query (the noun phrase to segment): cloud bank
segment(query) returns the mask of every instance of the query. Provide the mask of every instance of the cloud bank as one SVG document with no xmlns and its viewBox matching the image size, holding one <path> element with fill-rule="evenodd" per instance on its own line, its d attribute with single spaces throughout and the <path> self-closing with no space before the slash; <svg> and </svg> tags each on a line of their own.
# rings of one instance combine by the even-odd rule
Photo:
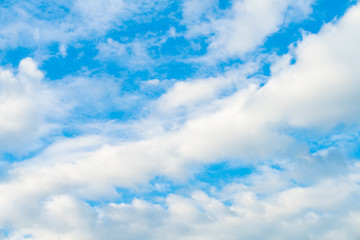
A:
<svg viewBox="0 0 360 240">
<path fill-rule="evenodd" d="M 33 3 L 18 2 L 1 6 L 1 11 L 9 15 L 15 12 L 23 18 L 7 20 L 0 31 L 1 43 L 6 49 L 39 46 L 35 54 L 42 54 L 40 48 L 51 52 L 51 41 L 62 43 L 61 56 L 39 57 L 39 63 L 29 57 L 22 59 L 15 68 L 8 64 L 0 69 L 0 179 L 0 237 L 7 240 L 28 239 L 75 239 L 79 240 L 114 239 L 355 239 L 360 238 L 359 185 L 359 103 L 360 5 L 349 6 L 343 15 L 323 25 L 319 32 L 302 32 L 301 39 L 291 43 L 287 54 L 279 55 L 261 50 L 267 38 L 294 23 L 299 24 L 307 18 L 316 6 L 312 1 L 249 1 L 243 0 L 222 5 L 218 1 L 146 2 L 106 1 Z M 58 80 L 47 77 L 48 64 L 70 57 L 81 69 Z M 205 64 L 192 77 L 165 79 L 173 64 L 180 73 L 182 68 L 192 72 L 199 63 Z M 165 58 L 162 54 L 169 41 L 185 50 L 181 61 L 170 62 L 171 49 Z M 133 18 L 146 34 L 140 38 L 123 29 L 127 18 Z M 53 38 L 31 38 L 27 41 L 20 37 L 42 24 L 41 35 L 46 29 Z M 165 23 L 150 12 L 154 10 L 168 15 Z M 85 48 L 84 37 L 98 42 Z M 198 43 L 204 51 L 190 54 Z M 86 53 L 89 62 L 76 62 Z M 164 39 L 155 46 L 148 46 L 155 39 Z M 157 33 L 148 23 L 161 27 Z M 269 72 L 264 75 L 266 63 L 270 63 Z M 216 71 L 206 72 L 209 66 L 217 67 Z M 83 46 L 65 48 L 75 42 Z M 168 31 L 173 28 L 171 39 Z M 117 27 L 119 36 L 113 33 Z"/>
</svg>

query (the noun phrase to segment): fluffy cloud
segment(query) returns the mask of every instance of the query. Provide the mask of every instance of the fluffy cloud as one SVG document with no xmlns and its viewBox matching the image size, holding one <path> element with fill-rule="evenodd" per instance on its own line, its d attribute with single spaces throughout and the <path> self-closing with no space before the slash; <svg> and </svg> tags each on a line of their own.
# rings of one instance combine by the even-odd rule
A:
<svg viewBox="0 0 360 240">
<path fill-rule="evenodd" d="M 358 45 L 360 38 L 360 6 L 354 6 L 339 21 L 325 25 L 319 33 L 305 36 L 292 52 L 280 58 L 265 85 L 260 87 L 257 80 L 248 79 L 252 84 L 244 84 L 252 67 L 238 73 L 231 72 L 217 77 L 177 83 L 149 106 L 150 116 L 144 120 L 149 125 L 141 126 L 142 121 L 121 126 L 125 135 L 137 131 L 132 138 L 84 135 L 79 137 L 59 139 L 41 153 L 21 163 L 14 163 L 0 185 L 0 227 L 8 231 L 4 239 L 160 239 L 265 239 L 359 239 L 360 233 L 357 227 L 360 220 L 358 201 L 359 193 L 359 165 L 350 160 L 348 156 L 335 153 L 342 150 L 340 145 L 311 154 L 308 145 L 296 136 L 296 132 L 304 129 L 318 131 L 321 138 L 334 135 L 333 128 L 342 124 L 354 131 L 358 131 L 359 121 L 358 101 L 360 49 Z M 43 76 L 31 59 L 25 59 L 21 63 L 16 74 L 8 70 L 2 70 L 0 74 L 2 87 L 0 98 L 10 103 L 0 104 L 2 125 L 7 127 L 0 131 L 1 142 L 16 134 L 30 131 L 32 136 L 38 136 L 37 126 L 43 126 L 44 112 L 41 104 L 48 104 L 42 96 L 48 91 L 41 81 Z M 237 179 L 220 189 L 214 187 L 203 191 L 197 190 L 174 193 L 158 198 L 156 203 L 135 198 L 131 203 L 115 203 L 123 194 L 115 188 L 137 189 L 141 186 L 148 186 L 153 179 L 159 176 L 184 185 L 205 165 L 225 161 L 235 165 L 252 165 L 256 171 L 249 176 Z M 279 1 L 280 10 L 272 9 L 274 5 L 268 6 L 275 14 L 264 31 L 265 36 L 275 30 L 284 19 L 276 14 L 288 8 L 290 4 Z M 184 118 L 169 127 L 169 118 L 174 119 L 179 108 L 184 108 Z M 234 4 L 234 10 L 237 5 L 259 3 L 243 1 Z M 241 54 L 242 48 L 234 44 L 237 54 Z M 99 204 L 90 204 L 91 200 L 98 200 Z M 95 86 L 89 95 L 97 92 Z M 297 61 L 290 65 L 292 57 Z M 147 130 L 150 124 L 155 130 Z M 29 122 L 23 119 L 36 119 Z M 277 164 L 279 169 L 270 166 Z"/>
<path fill-rule="evenodd" d="M 37 147 L 37 138 L 49 132 L 51 125 L 47 123 L 46 119 L 51 119 L 52 115 L 56 118 L 62 111 L 57 99 L 56 94 L 47 84 L 43 82 L 43 74 L 38 68 L 35 62 L 31 58 L 26 58 L 21 61 L 15 75 L 13 70 L 9 69 L 0 69 L 0 144 L 0 152 L 13 151 L 25 152 L 32 148 Z"/>
<path fill-rule="evenodd" d="M 249 105 L 249 109 L 253 106 L 252 111 L 267 115 L 273 119 L 285 120 L 288 124 L 298 127 L 332 127 L 340 123 L 358 123 L 358 116 L 359 112 L 356 103 L 359 97 L 357 93 L 359 86 L 358 75 L 359 77 L 359 70 L 356 66 L 360 59 L 357 54 L 360 50 L 356 43 L 360 36 L 358 20 L 359 18 L 359 7 L 353 7 L 338 24 L 329 24 L 322 29 L 318 35 L 312 35 L 306 36 L 304 40 L 295 51 L 294 56 L 297 62 L 293 65 L 286 65 L 277 72 L 274 73 L 272 79 L 263 88 L 259 90 L 253 101 Z M 261 106 L 260 110 L 254 105 Z"/>
<path fill-rule="evenodd" d="M 24 220 L 14 223 L 17 230 L 10 233 L 6 239 L 45 239 L 50 236 L 57 240 L 65 237 L 69 239 L 141 239 L 145 237 L 149 239 L 156 239 L 160 237 L 166 239 L 236 239 L 240 237 L 248 239 L 291 239 L 336 239 L 340 238 L 357 239 L 360 233 L 356 227 L 359 221 L 358 203 L 359 189 L 358 182 L 359 178 L 357 165 L 348 175 L 320 182 L 310 187 L 292 187 L 264 195 L 256 190 L 256 185 L 230 184 L 212 196 L 201 191 L 194 191 L 188 197 L 172 194 L 163 199 L 161 204 L 156 204 L 135 198 L 131 203 L 107 204 L 97 207 L 92 207 L 67 195 L 54 195 L 44 200 L 39 208 L 33 210 L 37 212 L 37 217 L 34 221 L 32 216 L 21 213 Z M 223 203 L 231 201 L 231 205 Z M 29 223 L 27 218 L 32 219 Z"/>
<path fill-rule="evenodd" d="M 358 98 L 356 92 L 358 71 L 355 66 L 358 59 L 356 43 L 359 37 L 357 23 L 359 7 L 353 7 L 339 23 L 326 26 L 318 35 L 310 35 L 300 44 L 296 51 L 297 62 L 293 65 L 286 65 L 270 79 L 266 85 L 260 89 L 255 85 L 240 90 L 228 97 L 211 102 L 210 107 L 189 119 L 177 129 L 167 132 L 162 131 L 156 136 L 147 137 L 141 141 L 115 142 L 110 139 L 108 145 L 101 144 L 95 149 L 70 163 L 54 163 L 44 168 L 37 164 L 30 167 L 32 160 L 24 163 L 25 170 L 14 171 L 21 176 L 23 172 L 28 176 L 41 176 L 55 178 L 46 184 L 56 183 L 59 179 L 69 179 L 70 185 L 79 186 L 81 190 L 90 193 L 116 185 L 129 186 L 136 183 L 146 182 L 157 174 L 177 178 L 182 178 L 187 165 L 214 162 L 220 159 L 240 159 L 245 162 L 289 155 L 309 156 L 302 143 L 296 143 L 296 139 L 281 131 L 285 126 L 309 128 L 323 126 L 330 128 L 341 123 L 356 123 L 357 109 L 353 100 Z M 176 86 L 166 94 L 166 98 L 172 99 L 171 95 L 182 96 Z M 336 48 L 342 40 L 346 46 L 350 49 Z M 189 97 L 187 88 L 183 88 L 185 98 Z M 183 101 L 183 104 L 190 104 L 193 99 Z M 58 155 L 55 150 L 51 155 Z M 73 159 L 67 155 L 65 159 Z M 17 169 L 23 169 L 21 164 Z M 49 189 L 58 189 L 51 187 L 45 187 Z"/>
</svg>

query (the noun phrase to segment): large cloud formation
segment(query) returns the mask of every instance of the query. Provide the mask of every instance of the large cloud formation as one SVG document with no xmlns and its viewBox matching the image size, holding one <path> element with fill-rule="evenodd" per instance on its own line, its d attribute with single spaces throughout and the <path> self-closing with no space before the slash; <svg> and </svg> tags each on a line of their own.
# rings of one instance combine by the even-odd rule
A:
<svg viewBox="0 0 360 240">
<path fill-rule="evenodd" d="M 55 139 L 39 153 L 23 161 L 10 164 L 0 183 L 0 228 L 4 230 L 2 238 L 7 240 L 28 239 L 75 239 L 79 240 L 106 239 L 312 239 L 359 239 L 360 208 L 358 199 L 360 194 L 360 165 L 352 152 L 359 128 L 360 52 L 360 4 L 348 10 L 342 18 L 327 24 L 316 34 L 306 34 L 289 53 L 278 57 L 272 65 L 271 74 L 263 86 L 251 74 L 255 67 L 249 63 L 209 78 L 198 78 L 174 83 L 159 97 L 146 105 L 146 110 L 150 113 L 139 119 L 126 123 L 113 122 L 93 124 L 107 124 L 128 137 L 117 137 L 105 131 L 100 134 L 86 133 L 71 138 L 61 137 Z M 64 103 L 68 83 L 63 83 L 61 94 L 42 81 L 44 76 L 31 58 L 20 61 L 18 70 L 0 69 L 0 151 L 17 151 L 29 146 L 51 131 L 55 112 L 65 118 L 63 108 L 55 109 Z M 207 23 L 217 32 L 209 45 L 206 57 L 218 62 L 220 53 L 232 57 L 231 53 L 242 56 L 260 45 L 266 36 L 276 31 L 284 21 L 286 11 L 299 8 L 305 16 L 309 11 L 310 1 L 300 6 L 289 1 L 267 1 L 259 6 L 261 16 L 269 16 L 243 28 L 228 30 L 229 26 L 240 26 L 227 21 L 244 21 L 248 18 L 255 20 L 249 6 L 261 1 L 235 1 L 231 9 L 232 19 L 212 20 Z M 249 166 L 254 170 L 249 175 L 235 177 L 221 186 L 204 186 L 196 182 L 197 174 L 205 170 L 207 165 L 224 163 L 232 167 Z M 199 21 L 191 10 L 190 4 L 201 3 L 184 1 L 184 25 Z M 320 149 L 311 150 L 312 141 L 327 142 L 329 138 L 333 142 Z M 130 201 L 121 201 L 126 193 L 120 189 L 126 189 L 136 194 Z M 90 11 L 92 20 L 102 24 L 103 15 Z M 164 194 L 147 199 L 140 193 L 156 191 Z M 112 2 L 104 11 L 112 13 L 116 0 Z M 211 3 L 203 9 L 213 14 Z M 199 30 L 190 28 L 188 38 Z M 236 41 L 250 34 L 249 41 Z M 257 24 L 267 28 L 257 33 Z M 178 191 L 171 189 L 175 186 L 182 186 Z"/>
</svg>

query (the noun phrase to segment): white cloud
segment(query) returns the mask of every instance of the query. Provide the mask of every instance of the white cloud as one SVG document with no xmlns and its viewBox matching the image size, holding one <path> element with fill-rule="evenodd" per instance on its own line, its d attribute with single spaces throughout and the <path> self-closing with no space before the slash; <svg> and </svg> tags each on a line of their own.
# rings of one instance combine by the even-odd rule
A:
<svg viewBox="0 0 360 240">
<path fill-rule="evenodd" d="M 1 18 L 3 25 L 0 31 L 0 45 L 3 49 L 9 47 L 14 48 L 19 46 L 26 47 L 46 46 L 51 43 L 68 44 L 76 43 L 77 41 L 100 36 L 104 34 L 112 27 L 120 24 L 122 21 L 130 19 L 135 13 L 150 12 L 156 9 L 163 7 L 166 1 L 133 1 L 111 0 L 104 1 L 94 0 L 89 1 L 79 0 L 74 1 L 51 1 L 50 5 L 47 1 L 19 1 L 10 3 L 0 8 Z"/>
<path fill-rule="evenodd" d="M 360 61 L 359 56 L 360 49 L 356 42 L 360 38 L 359 25 L 359 8 L 358 6 L 351 9 L 339 23 L 326 25 L 318 35 L 312 35 L 306 36 L 302 43 L 296 48 L 295 53 L 296 64 L 292 65 L 288 65 L 273 75 L 272 79 L 261 89 L 249 104 L 248 108 L 250 111 L 259 113 L 259 117 L 267 115 L 269 118 L 284 121 L 293 126 L 300 127 L 332 127 L 340 123 L 359 123 L 358 118 L 359 112 L 357 106 L 359 99 L 357 92 L 360 86 L 358 81 L 359 71 L 357 64 Z"/>
<path fill-rule="evenodd" d="M 169 112 L 178 110 L 179 107 L 188 107 L 199 102 L 208 101 L 219 95 L 224 88 L 231 88 L 232 81 L 233 79 L 219 77 L 217 78 L 211 78 L 203 79 L 187 82 L 176 82 L 172 88 L 167 92 L 161 96 L 159 100 L 156 103 L 159 109 L 165 113 L 169 115 Z"/>
<path fill-rule="evenodd" d="M 183 9 L 184 24 L 188 27 L 187 37 L 191 38 L 196 36 L 213 34 L 214 36 L 209 38 L 210 42 L 208 49 L 208 54 L 202 59 L 211 62 L 215 62 L 219 60 L 225 60 L 228 58 L 239 57 L 243 58 L 248 53 L 254 50 L 262 44 L 268 36 L 278 31 L 280 27 L 289 22 L 301 19 L 307 16 L 311 11 L 312 0 L 302 1 L 299 5 L 298 1 L 284 0 L 246 0 L 244 1 L 233 1 L 231 8 L 225 11 L 221 14 L 214 10 L 215 1 L 206 2 L 194 1 L 185 1 Z"/>
<path fill-rule="evenodd" d="M 125 66 L 130 69 L 141 69 L 148 68 L 152 64 L 152 60 L 147 53 L 146 44 L 140 41 L 134 41 L 130 43 L 125 43 L 127 44 L 117 42 L 110 38 L 109 37 L 105 43 L 99 43 L 97 47 L 99 52 L 95 59 L 114 62 L 121 66 Z"/>
<path fill-rule="evenodd" d="M 59 105 L 56 94 L 47 84 L 42 81 L 43 77 L 43 73 L 38 69 L 36 64 L 31 58 L 26 58 L 21 61 L 16 74 L 11 69 L 0 69 L 0 146 L 0 151 L 19 151 L 25 153 L 36 146 L 38 137 L 42 136 L 50 130 L 51 126 L 46 120 L 53 117 L 56 118 L 56 115 L 62 114 L 61 105 Z"/>
<path fill-rule="evenodd" d="M 155 112 L 148 121 L 154 119 L 156 130 L 126 141 L 108 137 L 88 136 L 60 140 L 35 157 L 21 163 L 13 164 L 9 173 L 0 185 L 0 226 L 15 229 L 6 239 L 139 239 L 321 239 L 359 239 L 360 233 L 357 227 L 360 220 L 359 205 L 359 165 L 350 163 L 345 157 L 328 154 L 311 155 L 303 143 L 297 142 L 296 137 L 287 135 L 286 128 L 296 128 L 315 129 L 331 135 L 331 128 L 341 123 L 356 129 L 359 124 L 359 74 L 360 6 L 356 6 L 346 13 L 345 17 L 337 22 L 327 25 L 317 34 L 305 36 L 294 51 L 295 64 L 286 63 L 290 55 L 283 58 L 263 88 L 253 83 L 245 87 L 227 76 L 176 84 L 149 108 Z M 175 193 L 163 198 L 160 205 L 136 199 L 130 203 L 112 203 L 94 207 L 87 204 L 85 200 L 114 200 L 120 196 L 115 190 L 115 186 L 134 188 L 147 183 L 156 176 L 165 176 L 174 181 L 181 181 L 185 183 L 199 165 L 224 161 L 253 164 L 259 172 L 246 179 L 207 194 L 201 191 L 195 191 L 188 197 Z M 15 133 L 32 131 L 37 124 L 37 117 L 42 115 L 38 103 L 42 103 L 42 74 L 31 59 L 21 61 L 17 75 L 8 70 L 1 70 L 2 98 L 19 104 L 15 108 L 0 104 L 1 110 L 8 114 L 0 121 Z M 166 129 L 167 120 L 162 121 L 161 107 L 167 110 L 183 107 L 192 109 L 185 121 L 170 131 Z M 275 170 L 266 166 L 260 168 L 255 161 L 280 163 L 285 170 Z M 327 171 L 317 173 L 323 176 L 305 176 L 314 168 L 323 168 Z M 219 98 L 219 88 L 232 89 L 232 93 Z M 307 185 L 300 188 L 293 180 Z M 35 118 L 34 124 L 22 120 Z M 324 160 L 323 164 L 311 164 L 318 160 Z M 340 165 L 342 172 L 333 171 Z M 20 121 L 11 129 L 14 120 Z"/>
<path fill-rule="evenodd" d="M 65 45 L 61 45 L 60 44 L 59 49 L 60 54 L 63 58 L 67 56 L 67 49 Z"/>
<path fill-rule="evenodd" d="M 23 221 L 17 221 L 13 223 L 17 230 L 11 233 L 7 239 L 22 239 L 26 235 L 30 235 L 35 239 L 45 239 L 49 237 L 60 240 L 63 236 L 69 239 L 141 239 L 145 238 L 150 239 L 213 239 L 238 239 L 239 237 L 249 239 L 312 239 L 338 239 L 339 237 L 354 240 L 358 238 L 360 233 L 357 227 L 359 221 L 358 200 L 360 190 L 357 182 L 359 178 L 357 166 L 352 173 L 331 180 L 323 181 L 309 187 L 292 187 L 260 196 L 252 186 L 246 186 L 239 184 L 232 184 L 211 196 L 201 191 L 194 191 L 187 197 L 174 194 L 167 196 L 161 205 L 135 199 L 130 203 L 111 203 L 96 207 L 92 207 L 72 197 L 65 195 L 53 195 L 42 202 L 33 212 L 38 217 L 34 219 L 32 215 L 21 214 Z M 230 201 L 232 205 L 226 205 L 223 201 Z"/>
<path fill-rule="evenodd" d="M 354 7 L 338 24 L 326 26 L 318 35 L 309 35 L 296 49 L 297 61 L 296 65 L 287 65 L 279 72 L 274 75 L 265 86 L 259 89 L 255 84 L 246 89 L 242 88 L 230 96 L 209 102 L 209 107 L 188 119 L 174 130 L 166 132 L 166 125 L 154 135 L 144 134 L 141 141 L 116 142 L 111 141 L 106 145 L 100 144 L 93 150 L 78 158 L 71 158 L 71 150 L 65 158 L 73 159 L 72 163 L 52 164 L 44 169 L 39 165 L 31 167 L 24 165 L 27 174 L 55 179 L 42 184 L 49 185 L 46 189 L 58 189 L 49 186 L 64 178 L 68 179 L 70 185 L 86 196 L 99 193 L 104 194 L 111 193 L 110 188 L 115 185 L 130 186 L 147 181 L 156 175 L 164 175 L 178 179 L 184 179 L 192 173 L 187 171 L 187 165 L 216 162 L 220 159 L 241 159 L 236 161 L 245 162 L 285 156 L 309 157 L 307 148 L 281 130 L 284 126 L 303 127 L 331 127 L 341 123 L 358 123 L 355 117 L 358 113 L 356 105 L 357 94 L 357 79 L 358 71 L 356 67 L 360 50 L 356 47 L 359 21 L 352 21 L 358 17 L 359 7 Z M 188 95 L 188 88 L 179 89 L 176 84 L 165 96 L 171 98 L 173 93 L 176 98 L 172 106 L 176 108 L 180 104 L 188 105 L 199 100 Z M 351 50 L 343 47 L 337 49 L 338 43 L 344 41 L 345 46 L 353 46 Z M 214 96 L 213 90 L 204 94 L 207 100 L 207 95 Z M 58 155 L 57 151 L 50 148 L 51 155 Z M 41 155 L 34 159 L 44 159 Z M 18 171 L 20 177 L 23 171 Z M 193 87 L 196 82 L 188 86 Z"/>
</svg>

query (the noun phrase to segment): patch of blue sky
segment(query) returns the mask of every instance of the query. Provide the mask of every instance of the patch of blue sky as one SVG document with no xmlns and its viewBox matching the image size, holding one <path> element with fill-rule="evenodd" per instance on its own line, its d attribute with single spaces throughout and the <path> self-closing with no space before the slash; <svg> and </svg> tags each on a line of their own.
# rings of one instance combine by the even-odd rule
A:
<svg viewBox="0 0 360 240">
<path fill-rule="evenodd" d="M 63 136 L 69 138 L 73 138 L 81 135 L 81 131 L 80 130 L 68 127 L 64 127 L 61 132 L 61 136 Z"/>
<path fill-rule="evenodd" d="M 201 184 L 206 189 L 210 187 L 215 187 L 219 189 L 229 183 L 234 182 L 234 180 L 244 178 L 253 173 L 255 169 L 253 166 L 231 166 L 228 162 L 224 161 L 216 164 L 211 164 L 207 166 L 200 172 L 194 176 L 192 184 L 195 185 Z"/>
<path fill-rule="evenodd" d="M 160 66 L 154 68 L 154 70 L 157 73 L 152 76 L 155 77 L 159 79 L 167 79 L 171 80 L 173 79 L 180 80 L 184 80 L 192 76 L 195 74 L 197 69 L 192 65 L 190 64 L 179 62 L 168 62 L 168 63 L 160 65 Z"/>
<path fill-rule="evenodd" d="M 170 7 L 165 10 L 170 11 L 170 10 L 173 12 L 165 13 L 160 12 L 158 16 L 150 21 L 146 21 L 142 22 L 137 20 L 129 20 L 124 22 L 110 30 L 108 32 L 105 36 L 101 37 L 104 39 L 109 38 L 126 43 L 126 42 L 130 42 L 134 39 L 146 39 L 150 37 L 162 36 L 167 34 L 169 30 L 173 27 L 177 30 L 183 31 L 186 29 L 179 24 L 179 16 L 173 15 L 176 14 L 177 9 L 173 9 Z"/>
<path fill-rule="evenodd" d="M 323 21 L 323 23 L 325 22 L 329 22 L 335 18 L 337 18 L 342 17 L 347 10 L 348 9 L 356 4 L 357 0 L 317 0 L 314 6 L 314 12 L 312 15 L 313 18 L 318 18 L 318 19 Z"/>
<path fill-rule="evenodd" d="M 2 66 L 9 66 L 14 67 L 18 66 L 19 62 L 23 59 L 27 57 L 32 56 L 33 54 L 34 49 L 30 48 L 22 47 L 18 47 L 16 48 L 8 49 L 4 49 L 1 51 L 0 52 L 0 62 Z"/>
<path fill-rule="evenodd" d="M 200 44 L 201 47 L 193 47 L 189 41 L 189 40 L 182 36 L 177 36 L 179 37 L 169 37 L 166 41 L 166 42 L 158 46 L 153 46 L 153 47 L 149 49 L 152 53 L 156 53 L 154 57 L 170 57 L 170 60 L 176 61 L 176 59 L 172 58 L 171 57 L 171 56 L 175 56 L 180 59 L 177 60 L 186 60 L 189 56 L 200 55 L 204 54 L 205 53 L 203 45 L 205 45 L 204 43 Z M 196 42 L 201 42 L 201 39 Z"/>
<path fill-rule="evenodd" d="M 6 169 L 5 165 L 11 163 L 22 160 L 22 159 L 28 157 L 26 156 L 22 156 L 19 154 L 15 153 L 3 152 L 5 153 L 0 153 L 0 154 L 1 163 L 0 161 L 1 169 L 2 171 L 5 167 Z"/>
<path fill-rule="evenodd" d="M 219 0 L 218 5 L 219 8 L 224 10 L 230 8 L 232 4 L 233 0 Z"/>
<path fill-rule="evenodd" d="M 54 136 L 62 136 L 62 134 L 54 134 L 42 138 L 41 141 L 41 145 L 38 146 L 34 149 L 24 152 L 13 152 L 15 151 L 0 152 L 0 168 L 4 167 L 4 169 L 0 169 L 0 177 L 1 175 L 1 171 L 5 171 L 5 170 L 5 166 L 8 170 L 11 166 L 6 164 L 11 164 L 17 162 L 24 161 L 22 160 L 30 159 L 36 156 L 42 152 L 45 148 L 52 144 L 54 140 Z"/>
<path fill-rule="evenodd" d="M 10 237 L 10 232 L 11 234 L 10 230 L 6 229 L 0 229 L 0 234 L 1 238 L 5 238 Z"/>
<path fill-rule="evenodd" d="M 356 141 L 351 142 L 350 140 L 348 143 L 351 147 L 350 151 L 348 151 L 346 152 L 348 157 L 351 159 L 356 160 L 360 160 L 360 138 L 359 135 L 356 139 Z"/>
<path fill-rule="evenodd" d="M 70 74 L 74 74 L 80 71 L 84 71 L 88 70 L 95 74 L 102 67 L 101 64 L 93 59 L 97 53 L 96 46 L 90 41 L 82 41 L 73 46 L 71 44 L 66 50 L 66 56 L 62 56 L 59 53 L 59 44 L 54 44 L 49 47 L 49 53 L 50 57 L 48 60 L 44 61 L 40 68 L 42 70 L 46 73 L 46 77 L 51 80 L 55 80 L 60 79 Z"/>
</svg>

